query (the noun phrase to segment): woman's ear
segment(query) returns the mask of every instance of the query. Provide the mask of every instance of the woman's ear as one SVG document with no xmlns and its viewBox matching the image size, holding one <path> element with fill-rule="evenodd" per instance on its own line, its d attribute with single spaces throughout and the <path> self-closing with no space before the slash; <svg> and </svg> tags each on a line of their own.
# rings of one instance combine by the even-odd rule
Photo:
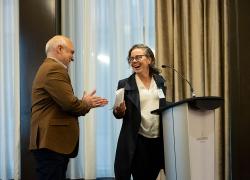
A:
<svg viewBox="0 0 250 180">
<path fill-rule="evenodd" d="M 155 65 L 155 61 L 153 60 L 151 59 L 153 58 L 149 58 L 150 62 L 150 65 L 153 65 L 151 66 Z"/>
</svg>

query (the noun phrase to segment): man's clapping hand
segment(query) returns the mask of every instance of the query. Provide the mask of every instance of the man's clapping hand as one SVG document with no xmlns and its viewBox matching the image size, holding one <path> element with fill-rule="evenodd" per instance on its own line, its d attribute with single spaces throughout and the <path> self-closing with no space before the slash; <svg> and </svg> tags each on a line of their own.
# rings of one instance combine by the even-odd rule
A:
<svg viewBox="0 0 250 180">
<path fill-rule="evenodd" d="M 108 104 L 108 100 L 107 99 L 94 95 L 96 94 L 96 90 L 94 90 L 90 93 L 88 93 L 84 92 L 82 100 L 85 102 L 83 103 L 86 103 L 89 108 L 89 109 L 99 107 L 106 106 L 104 105 Z"/>
</svg>

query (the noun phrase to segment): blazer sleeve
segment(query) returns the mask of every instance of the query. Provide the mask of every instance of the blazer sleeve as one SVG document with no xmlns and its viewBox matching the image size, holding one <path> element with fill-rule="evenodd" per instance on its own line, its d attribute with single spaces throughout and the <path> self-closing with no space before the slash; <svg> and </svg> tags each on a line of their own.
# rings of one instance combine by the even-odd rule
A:
<svg viewBox="0 0 250 180">
<path fill-rule="evenodd" d="M 73 115 L 78 116 L 85 115 L 90 109 L 84 101 L 80 100 L 75 96 L 74 95 L 71 83 L 68 75 L 66 71 L 65 72 L 59 69 L 54 69 L 47 73 L 47 75 L 45 81 L 45 86 L 44 84 L 45 89 L 50 95 L 55 102 L 65 111 Z"/>
<path fill-rule="evenodd" d="M 120 80 L 118 83 L 118 85 L 117 90 L 123 88 L 124 88 L 125 84 L 125 80 Z M 115 109 L 113 109 L 113 115 L 114 115 L 116 119 L 120 119 L 124 117 L 120 115 L 116 113 L 115 114 Z M 124 93 L 125 93 L 125 92 L 124 91 Z"/>
</svg>

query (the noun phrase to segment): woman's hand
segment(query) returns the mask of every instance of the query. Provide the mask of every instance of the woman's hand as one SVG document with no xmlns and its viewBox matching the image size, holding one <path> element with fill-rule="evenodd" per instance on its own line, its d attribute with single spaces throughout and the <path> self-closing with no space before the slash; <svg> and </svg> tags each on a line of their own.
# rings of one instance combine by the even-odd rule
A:
<svg viewBox="0 0 250 180">
<path fill-rule="evenodd" d="M 123 101 L 119 106 L 115 107 L 115 111 L 114 109 L 115 114 L 116 114 L 120 117 L 124 116 L 125 115 L 126 107 L 125 101 Z"/>
</svg>

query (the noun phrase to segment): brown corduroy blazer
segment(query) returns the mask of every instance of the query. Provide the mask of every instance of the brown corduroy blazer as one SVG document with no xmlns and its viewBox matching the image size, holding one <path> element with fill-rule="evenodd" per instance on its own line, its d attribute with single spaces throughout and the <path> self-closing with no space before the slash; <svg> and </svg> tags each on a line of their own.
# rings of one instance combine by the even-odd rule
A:
<svg viewBox="0 0 250 180">
<path fill-rule="evenodd" d="M 70 154 L 76 148 L 79 136 L 78 116 L 85 115 L 89 110 L 89 109 L 84 101 L 80 100 L 74 95 L 69 75 L 68 74 L 67 69 L 53 59 L 47 58 L 40 67 L 37 73 L 33 82 L 32 91 L 32 105 L 30 138 L 30 142 L 29 149 L 32 150 L 43 148 L 46 148 L 59 153 L 66 154 Z"/>
</svg>

